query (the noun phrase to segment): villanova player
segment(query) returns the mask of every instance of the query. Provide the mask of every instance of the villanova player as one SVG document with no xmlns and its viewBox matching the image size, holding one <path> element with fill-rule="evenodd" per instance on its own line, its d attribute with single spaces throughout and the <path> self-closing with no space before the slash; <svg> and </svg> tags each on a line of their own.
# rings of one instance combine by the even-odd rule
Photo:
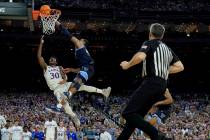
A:
<svg viewBox="0 0 210 140">
<path fill-rule="evenodd" d="M 65 112 L 71 117 L 74 122 L 76 126 L 80 126 L 80 122 L 78 118 L 74 112 L 73 112 L 71 107 L 70 107 L 66 97 L 63 93 L 68 91 L 69 87 L 76 82 L 67 82 L 67 77 L 65 73 L 64 74 L 63 69 L 61 66 L 57 66 L 57 60 L 55 56 L 50 57 L 49 61 L 49 65 L 47 65 L 43 57 L 42 56 L 42 49 L 44 41 L 43 37 L 42 35 L 40 42 L 37 54 L 38 61 L 40 65 L 43 70 L 43 73 L 48 86 L 53 92 L 54 90 L 54 95 L 55 95 L 58 101 L 57 109 L 63 107 Z M 106 97 L 108 97 L 111 91 L 111 88 L 109 87 L 106 89 L 99 89 L 91 86 L 81 85 L 83 86 L 79 86 L 78 90 L 81 91 L 93 92 L 101 94 Z"/>
<path fill-rule="evenodd" d="M 94 61 L 90 55 L 86 47 L 88 43 L 89 42 L 85 39 L 79 39 L 74 36 L 65 28 L 57 21 L 56 24 L 57 28 L 60 28 L 61 33 L 62 33 L 67 37 L 68 37 L 75 47 L 75 57 L 78 63 L 78 68 L 75 69 L 69 68 L 64 69 L 64 73 L 73 72 L 78 74 L 76 76 L 69 88 L 68 90 L 69 91 L 64 93 L 67 97 L 68 98 L 70 99 L 72 95 L 76 93 L 84 83 L 85 83 L 93 76 L 94 72 Z M 108 89 L 111 90 L 111 88 Z"/>
</svg>

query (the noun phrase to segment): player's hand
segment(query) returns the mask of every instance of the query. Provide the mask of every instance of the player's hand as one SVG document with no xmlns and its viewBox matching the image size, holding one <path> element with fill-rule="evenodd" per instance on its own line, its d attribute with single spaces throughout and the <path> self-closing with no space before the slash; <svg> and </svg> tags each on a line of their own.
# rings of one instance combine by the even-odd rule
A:
<svg viewBox="0 0 210 140">
<path fill-rule="evenodd" d="M 44 42 L 44 35 L 42 35 L 40 41 L 41 44 L 45 43 Z"/>
<path fill-rule="evenodd" d="M 72 72 L 72 68 L 65 68 L 64 67 L 63 72 L 66 74 L 70 72 Z"/>
<path fill-rule="evenodd" d="M 67 80 L 62 80 L 57 84 L 61 84 L 61 85 L 67 82 L 65 81 Z"/>
<path fill-rule="evenodd" d="M 152 106 L 157 107 L 162 104 L 159 102 L 157 102 Z"/>
<path fill-rule="evenodd" d="M 125 61 L 123 61 L 120 63 L 120 67 L 121 66 L 123 70 L 127 70 L 129 67 L 129 62 Z"/>
</svg>

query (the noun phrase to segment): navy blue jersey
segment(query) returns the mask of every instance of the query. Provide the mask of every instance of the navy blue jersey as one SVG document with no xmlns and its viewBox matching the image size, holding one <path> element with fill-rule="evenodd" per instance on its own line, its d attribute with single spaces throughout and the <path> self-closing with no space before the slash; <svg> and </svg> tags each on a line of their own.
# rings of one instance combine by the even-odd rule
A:
<svg viewBox="0 0 210 140">
<path fill-rule="evenodd" d="M 78 66 L 81 67 L 89 67 L 89 65 L 93 65 L 94 64 L 94 60 L 93 60 L 85 46 L 81 48 L 75 50 L 75 57 L 78 63 Z"/>
</svg>

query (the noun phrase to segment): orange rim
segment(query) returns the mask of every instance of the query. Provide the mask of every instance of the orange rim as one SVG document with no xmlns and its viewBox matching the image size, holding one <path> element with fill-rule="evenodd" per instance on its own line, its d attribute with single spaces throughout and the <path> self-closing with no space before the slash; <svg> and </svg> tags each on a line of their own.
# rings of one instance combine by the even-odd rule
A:
<svg viewBox="0 0 210 140">
<path fill-rule="evenodd" d="M 42 17 L 51 16 L 56 14 L 57 15 L 61 15 L 61 11 L 57 9 L 51 9 L 50 11 L 50 15 L 43 13 L 39 12 L 39 15 Z"/>
<path fill-rule="evenodd" d="M 39 19 L 40 11 L 38 10 L 33 10 L 32 12 L 32 16 L 33 20 L 38 20 Z"/>
</svg>

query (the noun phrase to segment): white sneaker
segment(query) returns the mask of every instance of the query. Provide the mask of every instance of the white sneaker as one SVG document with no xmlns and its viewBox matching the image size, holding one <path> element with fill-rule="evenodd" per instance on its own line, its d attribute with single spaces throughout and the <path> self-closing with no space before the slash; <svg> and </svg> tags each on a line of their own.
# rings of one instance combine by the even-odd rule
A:
<svg viewBox="0 0 210 140">
<path fill-rule="evenodd" d="M 109 88 L 103 89 L 103 95 L 107 98 L 108 98 L 111 92 L 111 87 L 107 87 Z"/>
</svg>

